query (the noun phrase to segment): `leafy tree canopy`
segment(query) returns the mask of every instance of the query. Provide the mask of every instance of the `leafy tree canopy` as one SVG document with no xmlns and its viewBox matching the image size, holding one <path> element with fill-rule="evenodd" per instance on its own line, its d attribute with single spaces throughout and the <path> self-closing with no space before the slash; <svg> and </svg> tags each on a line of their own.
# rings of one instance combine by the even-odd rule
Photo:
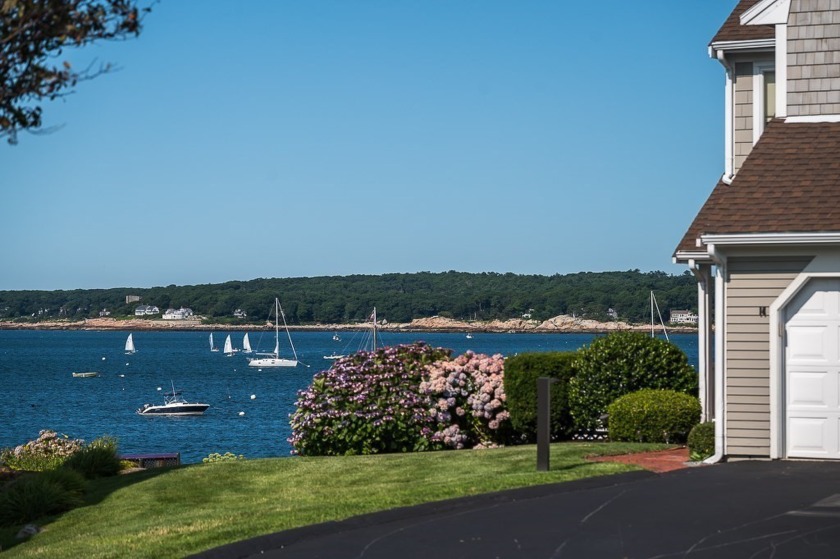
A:
<svg viewBox="0 0 840 559">
<path fill-rule="evenodd" d="M 83 46 L 99 40 L 126 39 L 140 34 L 142 17 L 150 8 L 139 8 L 135 0 L 0 0 L 0 96 L 0 137 L 7 137 L 10 144 L 16 144 L 18 131 L 39 129 L 42 124 L 42 101 L 55 99 L 70 93 L 79 81 L 90 79 L 110 70 L 111 64 L 105 64 L 97 68 L 74 69 L 68 61 L 58 60 L 64 49 Z"/>
</svg>

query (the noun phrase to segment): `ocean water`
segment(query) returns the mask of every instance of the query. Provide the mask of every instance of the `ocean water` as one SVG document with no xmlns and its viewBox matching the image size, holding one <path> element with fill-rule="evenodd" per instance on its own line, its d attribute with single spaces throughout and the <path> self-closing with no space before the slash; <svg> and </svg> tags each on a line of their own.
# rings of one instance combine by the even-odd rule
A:
<svg viewBox="0 0 840 559">
<path fill-rule="evenodd" d="M 241 454 L 249 458 L 285 456 L 290 455 L 288 415 L 293 411 L 297 392 L 307 387 L 315 373 L 331 366 L 322 356 L 353 351 L 361 342 L 360 333 L 341 332 L 342 341 L 332 340 L 332 331 L 291 332 L 300 363 L 296 368 L 257 369 L 248 366 L 244 355 L 227 356 L 209 351 L 208 332 L 196 331 L 163 332 L 141 331 L 132 333 L 138 352 L 127 356 L 123 350 L 128 331 L 68 331 L 0 330 L 0 447 L 12 447 L 38 437 L 38 432 L 46 428 L 89 441 L 106 434 L 117 438 L 122 453 L 180 452 L 182 463 L 196 463 L 212 452 Z M 454 356 L 470 350 L 480 353 L 511 355 L 534 351 L 572 351 L 592 342 L 594 334 L 520 334 L 474 333 L 472 339 L 457 333 L 382 333 L 379 340 L 387 346 L 423 340 L 431 345 L 453 349 Z M 202 417 L 146 417 L 135 413 L 144 403 L 163 404 L 163 395 L 173 384 L 187 400 L 207 403 L 211 406 Z M 671 340 L 685 351 L 692 365 L 697 366 L 697 335 L 671 335 Z M 254 351 L 270 351 L 274 346 L 273 332 L 251 332 L 250 337 Z M 97 371 L 101 376 L 94 378 L 73 378 L 72 372 Z M 290 356 L 288 341 L 281 335 L 281 356 Z M 235 348 L 242 346 L 242 332 L 231 333 Z M 217 348 L 221 346 L 227 333 L 217 331 L 214 335 Z"/>
</svg>

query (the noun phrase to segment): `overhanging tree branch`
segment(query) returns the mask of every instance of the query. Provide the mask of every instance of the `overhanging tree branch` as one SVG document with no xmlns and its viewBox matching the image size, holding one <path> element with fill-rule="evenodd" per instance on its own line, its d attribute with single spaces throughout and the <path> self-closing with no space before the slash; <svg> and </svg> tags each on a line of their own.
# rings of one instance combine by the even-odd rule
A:
<svg viewBox="0 0 840 559">
<path fill-rule="evenodd" d="M 113 66 L 105 64 L 93 71 L 93 65 L 76 72 L 67 61 L 55 62 L 65 48 L 81 47 L 99 40 L 122 40 L 138 36 L 142 28 L 143 17 L 151 10 L 150 6 L 138 7 L 138 0 L 0 0 L 0 136 L 15 144 L 21 130 L 35 131 L 42 126 L 42 102 L 70 94 L 77 84 L 113 70 Z"/>
</svg>

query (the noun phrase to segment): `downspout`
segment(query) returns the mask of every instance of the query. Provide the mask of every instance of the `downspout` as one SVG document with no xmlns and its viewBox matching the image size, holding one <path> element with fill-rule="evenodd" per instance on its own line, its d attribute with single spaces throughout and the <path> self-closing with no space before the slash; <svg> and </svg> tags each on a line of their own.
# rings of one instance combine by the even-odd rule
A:
<svg viewBox="0 0 840 559">
<path fill-rule="evenodd" d="M 709 360 L 709 324 L 710 316 L 708 302 L 708 292 L 710 281 L 709 270 L 701 267 L 694 259 L 689 259 L 688 265 L 698 284 L 698 308 L 700 320 L 698 326 L 698 347 L 700 354 L 698 373 L 698 387 L 702 405 L 702 412 L 701 421 L 711 421 L 714 417 L 714 410 L 712 406 L 714 394 L 714 386 L 708 386 Z"/>
<path fill-rule="evenodd" d="M 734 66 L 725 58 L 725 54 L 723 50 L 714 50 L 715 58 L 725 67 L 725 171 L 720 180 L 730 186 L 734 176 L 734 154 L 733 131 L 733 92 Z"/>
<path fill-rule="evenodd" d="M 707 251 L 710 257 L 715 264 L 715 354 L 715 454 L 704 461 L 704 463 L 714 464 L 720 461 L 724 456 L 725 412 L 724 366 L 725 362 L 724 331 L 724 321 L 725 304 L 724 282 L 726 275 L 726 257 L 716 250 L 715 244 L 707 244 Z"/>
</svg>

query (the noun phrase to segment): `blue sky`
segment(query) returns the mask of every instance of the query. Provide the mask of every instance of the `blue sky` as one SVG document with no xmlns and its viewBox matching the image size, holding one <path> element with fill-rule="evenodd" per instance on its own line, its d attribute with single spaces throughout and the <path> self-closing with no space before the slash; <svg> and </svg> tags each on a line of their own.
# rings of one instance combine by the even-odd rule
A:
<svg viewBox="0 0 840 559">
<path fill-rule="evenodd" d="M 155 6 L 139 39 L 98 45 L 65 55 L 77 67 L 110 60 L 121 70 L 79 85 L 74 95 L 45 105 L 45 125 L 61 127 L 47 135 L 21 134 L 19 146 L 0 145 L 0 233 L 0 289 L 69 289 L 198 284 L 259 278 L 454 270 L 546 274 L 637 269 L 683 273 L 670 259 L 674 248 L 723 170 L 723 69 L 707 56 L 706 45 L 735 4 L 736 0 L 665 0 L 584 2 L 464 0 L 163 1 Z"/>
</svg>

